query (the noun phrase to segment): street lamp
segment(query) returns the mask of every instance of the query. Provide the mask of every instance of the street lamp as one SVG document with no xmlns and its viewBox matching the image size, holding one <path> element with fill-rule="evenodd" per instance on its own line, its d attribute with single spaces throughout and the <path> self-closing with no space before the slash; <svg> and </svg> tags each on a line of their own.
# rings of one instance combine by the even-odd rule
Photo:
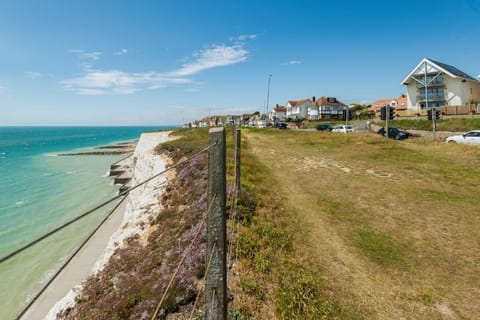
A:
<svg viewBox="0 0 480 320">
<path fill-rule="evenodd" d="M 267 97 L 265 109 L 265 118 L 266 116 L 265 122 L 265 126 L 267 126 L 267 121 L 269 101 L 270 84 L 272 75 L 270 74 L 268 78 L 267 96 Z"/>
</svg>

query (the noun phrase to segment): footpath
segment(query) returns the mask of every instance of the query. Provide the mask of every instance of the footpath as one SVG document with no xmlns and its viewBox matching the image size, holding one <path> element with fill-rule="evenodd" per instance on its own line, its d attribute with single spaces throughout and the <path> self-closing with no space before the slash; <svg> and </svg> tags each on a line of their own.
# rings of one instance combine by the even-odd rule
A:
<svg viewBox="0 0 480 320">
<path fill-rule="evenodd" d="M 20 319 L 25 320 L 33 320 L 44 319 L 52 307 L 67 294 L 73 294 L 73 292 L 69 293 L 71 289 L 88 277 L 97 260 L 102 256 L 111 236 L 120 226 L 122 222 L 126 204 L 125 198 L 114 210 L 112 214 L 109 218 L 70 262 L 47 288 L 43 293 Z"/>
</svg>

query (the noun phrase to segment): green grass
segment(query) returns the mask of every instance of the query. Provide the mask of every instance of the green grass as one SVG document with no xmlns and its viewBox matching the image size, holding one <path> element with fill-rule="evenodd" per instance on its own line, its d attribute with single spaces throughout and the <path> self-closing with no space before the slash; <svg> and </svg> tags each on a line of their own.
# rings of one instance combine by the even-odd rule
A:
<svg viewBox="0 0 480 320">
<path fill-rule="evenodd" d="M 277 192 L 276 183 L 267 167 L 260 163 L 255 155 L 251 153 L 247 143 L 243 141 L 242 148 L 242 192 L 249 194 L 248 201 L 244 205 L 245 210 L 251 210 L 251 220 L 243 222 L 237 236 L 236 251 L 240 260 L 239 269 L 240 276 L 239 285 L 242 290 L 243 299 L 250 302 L 235 306 L 245 314 L 260 319 L 268 319 L 262 307 L 269 305 L 275 309 L 276 318 L 281 319 L 362 319 L 361 313 L 355 311 L 336 297 L 321 279 L 323 279 L 317 265 L 307 257 L 298 258 L 294 243 L 304 238 L 307 231 L 294 223 L 295 217 L 298 213 L 287 209 L 282 199 L 282 195 Z M 278 134 L 279 130 L 263 130 L 262 133 L 274 135 Z M 258 299 L 263 301 L 262 306 L 258 306 Z M 255 206 L 250 202 L 255 199 Z"/>
<path fill-rule="evenodd" d="M 462 132 L 471 130 L 476 129 L 480 129 L 480 119 L 476 118 L 454 118 L 450 119 L 441 119 L 436 121 L 436 130 L 441 131 L 445 131 Z M 415 120 L 411 119 L 400 119 L 398 120 L 390 120 L 390 126 L 394 127 L 398 127 L 404 129 L 425 130 L 432 131 L 432 121 L 427 119 L 419 119 Z M 377 120 L 376 123 L 382 126 L 385 122 Z"/>
<path fill-rule="evenodd" d="M 373 261 L 385 267 L 394 267 L 403 269 L 412 264 L 409 260 L 408 255 L 410 249 L 392 238 L 392 236 L 384 232 L 373 230 L 366 229 L 358 231 L 358 237 L 355 244 Z"/>
<path fill-rule="evenodd" d="M 274 264 L 271 273 L 281 270 L 276 306 L 279 318 L 308 319 L 307 314 L 314 314 L 314 318 L 342 319 L 361 318 L 375 319 L 399 317 L 425 319 L 443 318 L 434 305 L 441 303 L 447 304 L 455 316 L 479 314 L 473 306 L 478 305 L 479 297 L 467 288 L 479 285 L 473 265 L 480 263 L 478 251 L 472 244 L 477 242 L 480 168 L 480 148 L 414 140 L 398 142 L 371 135 L 341 135 L 312 131 L 280 130 L 266 130 L 247 134 L 258 157 L 273 170 L 265 170 L 265 176 L 273 175 L 276 179 L 269 193 L 278 189 L 288 202 L 282 205 L 291 214 L 284 216 L 290 219 L 292 233 L 302 230 L 303 234 L 294 234 L 294 247 L 305 255 L 316 255 L 317 269 L 308 267 L 308 258 L 299 260 L 300 267 L 288 267 L 288 258 Z M 294 269 L 307 274 L 305 278 L 281 268 Z M 387 300 L 371 298 L 369 292 L 375 292 Z M 424 308 L 421 314 L 415 313 L 419 304 Z M 372 303 L 364 304 L 365 292 Z M 269 232 L 261 235 L 270 237 Z"/>
</svg>

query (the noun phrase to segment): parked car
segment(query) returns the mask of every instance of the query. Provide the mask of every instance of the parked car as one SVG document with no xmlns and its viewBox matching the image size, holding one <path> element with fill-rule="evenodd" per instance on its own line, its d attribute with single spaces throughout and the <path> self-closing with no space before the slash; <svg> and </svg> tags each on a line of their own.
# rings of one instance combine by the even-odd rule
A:
<svg viewBox="0 0 480 320">
<path fill-rule="evenodd" d="M 403 140 L 413 136 L 414 135 L 404 130 L 397 128 L 388 128 L 388 138 L 394 139 L 397 140 Z M 377 133 L 381 135 L 385 136 L 385 128 L 382 127 Z"/>
<path fill-rule="evenodd" d="M 446 140 L 447 143 L 460 143 L 465 144 L 480 145 L 480 130 L 473 130 L 460 135 L 455 135 L 447 137 Z"/>
<path fill-rule="evenodd" d="M 340 125 L 336 126 L 330 131 L 335 132 L 339 132 L 343 133 L 354 132 L 354 130 L 352 126 L 348 125 Z"/>
<path fill-rule="evenodd" d="M 329 125 L 325 124 L 319 124 L 321 125 L 317 125 L 316 130 L 321 131 L 332 131 L 333 127 Z"/>
<path fill-rule="evenodd" d="M 281 123 L 277 123 L 276 126 L 279 129 L 287 129 L 289 128 L 287 123 L 283 122 L 279 122 Z"/>
</svg>

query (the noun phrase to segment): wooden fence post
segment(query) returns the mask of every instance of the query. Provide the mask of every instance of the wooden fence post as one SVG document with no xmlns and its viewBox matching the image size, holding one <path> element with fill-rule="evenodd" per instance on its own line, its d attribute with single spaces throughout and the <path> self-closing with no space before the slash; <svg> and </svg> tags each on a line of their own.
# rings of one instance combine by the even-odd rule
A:
<svg viewBox="0 0 480 320">
<path fill-rule="evenodd" d="M 237 193 L 240 189 L 240 185 L 241 179 L 240 181 L 241 169 L 241 131 L 240 129 L 236 129 L 235 140 L 235 186 Z"/>
<path fill-rule="evenodd" d="M 208 163 L 208 202 L 210 210 L 207 220 L 207 235 L 206 264 L 210 263 L 206 276 L 205 301 L 205 320 L 223 320 L 227 319 L 227 283 L 226 260 L 227 253 L 226 226 L 226 153 L 225 128 L 213 128 L 209 130 L 209 146 L 210 144 Z"/>
</svg>

